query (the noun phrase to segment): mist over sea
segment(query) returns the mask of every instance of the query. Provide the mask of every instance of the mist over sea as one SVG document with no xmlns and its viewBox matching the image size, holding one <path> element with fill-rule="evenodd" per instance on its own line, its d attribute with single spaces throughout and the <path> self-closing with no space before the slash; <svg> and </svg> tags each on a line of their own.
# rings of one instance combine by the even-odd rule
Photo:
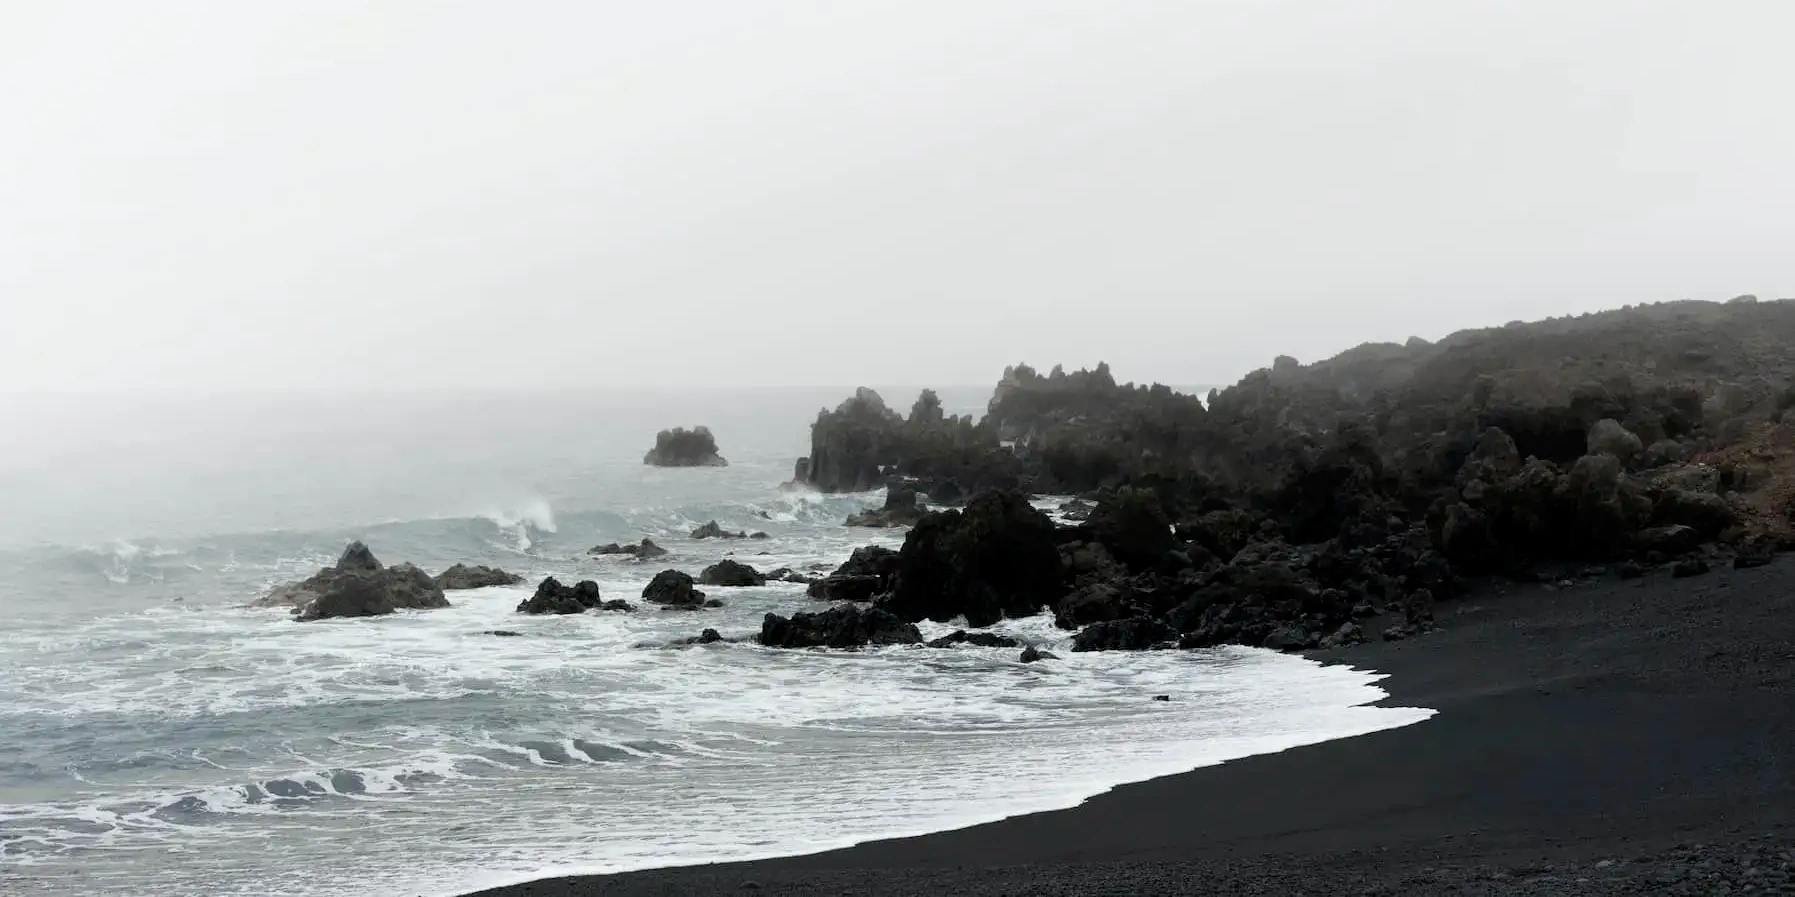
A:
<svg viewBox="0 0 1795 897">
<path fill-rule="evenodd" d="M 605 597 L 635 600 L 653 573 L 671 567 L 693 572 L 728 555 L 760 568 L 831 569 L 861 544 L 901 545 L 902 530 L 849 530 L 840 523 L 879 494 L 825 496 L 783 488 L 817 411 L 852 392 L 831 388 L 664 392 L 527 391 L 0 397 L 0 891 L 7 894 L 438 895 L 541 874 L 629 869 L 806 852 L 1071 805 L 1108 787 L 1236 757 L 1411 723 L 1430 711 L 1373 707 L 1376 675 L 1251 649 L 1073 654 L 1047 615 L 992 627 L 1058 652 L 1060 661 L 1022 666 L 1011 649 L 893 647 L 853 652 L 773 651 L 751 643 L 763 615 L 808 607 L 801 585 L 707 589 L 724 608 L 538 618 L 513 612 L 543 576 L 597 580 Z M 487 563 L 526 576 L 526 585 L 449 593 L 451 609 L 304 624 L 246 602 L 333 561 L 349 539 L 363 539 L 384 563 Z M 709 425 L 730 467 L 666 470 L 640 463 L 659 428 Z M 590 546 L 649 536 L 673 552 L 658 562 L 586 556 Z M 765 542 L 692 541 L 689 530 L 713 518 L 729 530 L 767 531 Z M 948 412 L 981 414 L 990 389 L 941 389 Z M 679 645 L 707 626 L 738 642 Z M 891 406 L 908 410 L 916 389 L 883 389 Z M 926 638 L 954 627 L 923 624 Z"/>
</svg>

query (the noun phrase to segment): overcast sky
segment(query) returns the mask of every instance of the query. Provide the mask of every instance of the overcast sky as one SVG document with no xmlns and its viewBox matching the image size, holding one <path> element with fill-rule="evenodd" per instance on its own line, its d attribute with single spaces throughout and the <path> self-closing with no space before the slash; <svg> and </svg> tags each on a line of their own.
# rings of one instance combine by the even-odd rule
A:
<svg viewBox="0 0 1795 897">
<path fill-rule="evenodd" d="M 1107 358 L 1125 380 L 1227 382 L 1285 352 L 1308 362 L 1359 343 L 1661 299 L 1795 295 L 1794 3 L 1612 1 L 1053 2 L 1046 0 L 719 2 L 73 2 L 0 6 L 0 390 L 390 386 L 991 383 L 1006 362 L 1089 364 Z"/>
</svg>

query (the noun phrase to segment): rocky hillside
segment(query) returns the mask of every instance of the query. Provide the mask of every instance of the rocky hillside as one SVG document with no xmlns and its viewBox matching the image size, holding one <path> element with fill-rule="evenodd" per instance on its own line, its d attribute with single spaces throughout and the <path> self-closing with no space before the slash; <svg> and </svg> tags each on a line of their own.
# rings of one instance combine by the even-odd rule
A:
<svg viewBox="0 0 1795 897">
<path fill-rule="evenodd" d="M 1371 344 L 1307 366 L 1286 357 L 1201 401 L 1159 385 L 1118 384 L 1107 368 L 1042 375 L 1024 364 L 1007 369 L 981 422 L 930 416 L 926 400 L 904 419 L 866 391 L 817 419 L 807 481 L 824 490 L 858 490 L 899 483 L 925 492 L 938 504 L 988 490 L 1078 494 L 1096 504 L 1087 521 L 1050 534 L 1014 497 L 951 519 L 921 518 L 881 604 L 903 619 L 1012 615 L 1046 605 L 1091 648 L 1232 642 L 1294 648 L 1366 637 L 1365 619 L 1396 638 L 1428 628 L 1433 601 L 1452 596 L 1462 576 L 1694 575 L 1720 561 L 1751 566 L 1795 542 L 1795 422 L 1782 423 L 1795 398 L 1795 303 L 1741 299 L 1726 303 L 1679 302 L 1458 333 L 1434 343 Z M 982 572 L 998 569 L 984 545 L 1055 545 L 1061 566 L 1054 582 L 1030 580 L 1028 594 L 991 603 L 1008 587 Z"/>
</svg>

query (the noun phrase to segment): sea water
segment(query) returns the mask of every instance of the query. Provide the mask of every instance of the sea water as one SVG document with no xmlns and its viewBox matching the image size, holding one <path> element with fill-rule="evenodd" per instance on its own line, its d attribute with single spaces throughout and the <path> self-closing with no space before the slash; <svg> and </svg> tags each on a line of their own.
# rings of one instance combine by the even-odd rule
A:
<svg viewBox="0 0 1795 897">
<path fill-rule="evenodd" d="M 849 393 L 848 388 L 667 393 L 521 391 L 390 395 L 65 396 L 0 399 L 0 891 L 8 894 L 445 895 L 519 878 L 787 855 L 1065 807 L 1112 786 L 1240 757 L 1417 722 L 1429 710 L 1375 707 L 1377 674 L 1251 649 L 1075 654 L 1048 617 L 1008 621 L 991 628 L 1059 654 L 1058 660 L 1024 666 L 1013 649 L 892 647 L 860 651 L 775 651 L 752 643 L 764 614 L 817 607 L 798 585 L 706 589 L 723 608 L 666 612 L 636 601 L 652 574 L 671 567 L 693 573 L 727 555 L 762 569 L 829 570 L 860 544 L 901 545 L 903 531 L 844 528 L 845 516 L 880 501 L 879 494 L 825 496 L 784 487 L 817 410 Z M 385 563 L 490 563 L 527 577 L 523 586 L 451 592 L 449 609 L 299 624 L 281 610 L 245 606 L 272 585 L 301 578 L 332 562 L 349 539 L 363 539 Z M 604 596 L 638 602 L 638 612 L 528 618 L 514 608 L 543 576 L 597 580 Z M 730 467 L 668 470 L 640 463 L 660 427 L 710 425 Z M 649 536 L 673 553 L 655 562 L 587 555 L 590 546 Z M 766 541 L 691 540 L 691 529 L 714 518 L 728 530 L 766 531 Z M 988 390 L 943 390 L 949 411 L 978 412 Z M 683 644 L 708 626 L 731 641 Z M 885 391 L 894 406 L 906 408 L 915 391 Z M 925 623 L 927 638 L 953 629 Z"/>
</svg>

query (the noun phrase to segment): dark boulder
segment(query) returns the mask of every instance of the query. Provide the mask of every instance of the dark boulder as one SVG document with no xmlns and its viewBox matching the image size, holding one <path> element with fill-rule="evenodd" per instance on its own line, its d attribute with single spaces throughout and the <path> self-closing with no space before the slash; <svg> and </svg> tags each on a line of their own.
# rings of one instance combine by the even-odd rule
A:
<svg viewBox="0 0 1795 897">
<path fill-rule="evenodd" d="M 713 520 L 691 531 L 691 538 L 699 540 L 712 538 L 729 539 L 743 539 L 747 537 L 745 532 L 732 532 L 724 530 L 717 522 Z"/>
<path fill-rule="evenodd" d="M 987 492 L 976 497 L 963 509 L 928 514 L 911 529 L 899 554 L 898 574 L 893 592 L 882 600 L 882 606 L 905 620 L 931 619 L 943 623 L 963 614 L 972 628 L 987 626 L 1006 616 L 1025 618 L 1058 599 L 1063 589 L 1057 536 L 1053 522 L 1015 492 Z"/>
<path fill-rule="evenodd" d="M 702 631 L 700 635 L 694 639 L 693 643 L 698 644 L 710 644 L 724 641 L 721 635 L 715 628 L 707 628 Z"/>
<path fill-rule="evenodd" d="M 524 582 L 523 577 L 498 569 L 485 566 L 469 566 L 457 563 L 433 578 L 438 587 L 446 591 L 515 585 Z"/>
<path fill-rule="evenodd" d="M 1058 660 L 1057 655 L 1047 651 L 1040 650 L 1035 645 L 1026 646 L 1018 658 L 1020 662 L 1025 664 L 1048 660 Z"/>
<path fill-rule="evenodd" d="M 1125 581 L 1095 582 L 1076 587 L 1053 605 L 1055 625 L 1063 629 L 1074 630 L 1095 623 L 1128 618 L 1143 614 L 1143 609 L 1134 599 L 1132 585 Z"/>
<path fill-rule="evenodd" d="M 948 635 L 929 641 L 926 646 L 933 648 L 946 648 L 961 644 L 969 644 L 977 647 L 998 648 L 1018 647 L 1021 643 L 1015 639 L 997 634 L 984 632 L 969 633 L 964 630 L 957 630 Z"/>
<path fill-rule="evenodd" d="M 704 569 L 700 574 L 699 581 L 702 585 L 726 587 L 752 587 L 766 585 L 767 577 L 761 574 L 751 566 L 729 559 L 725 559 Z"/>
<path fill-rule="evenodd" d="M 591 609 L 606 608 L 597 583 L 590 581 L 581 581 L 573 586 L 565 586 L 552 576 L 542 580 L 533 596 L 517 605 L 517 612 L 529 614 L 579 614 Z M 630 609 L 626 603 L 621 609 Z"/>
<path fill-rule="evenodd" d="M 804 648 L 813 647 L 850 648 L 868 645 L 920 644 L 922 639 L 917 627 L 877 608 L 866 608 L 853 604 L 842 604 L 818 613 L 797 613 L 789 618 L 770 613 L 765 616 L 758 641 L 765 646 L 780 648 Z"/>
<path fill-rule="evenodd" d="M 1707 541 L 1719 535 L 1738 521 L 1738 515 L 1724 497 L 1714 493 L 1672 488 L 1661 491 L 1653 505 L 1652 520 L 1656 523 L 1689 527 L 1697 533 L 1699 541 Z"/>
<path fill-rule="evenodd" d="M 1104 496 L 1091 513 L 1085 527 L 1095 540 L 1104 546 L 1116 558 L 1134 570 L 1150 570 L 1162 564 L 1166 555 L 1181 546 L 1173 533 L 1171 521 L 1164 511 L 1158 495 L 1150 489 L 1120 488 Z"/>
<path fill-rule="evenodd" d="M 677 608 L 696 608 L 704 606 L 706 594 L 694 588 L 694 582 L 691 576 L 676 570 L 664 570 L 656 575 L 644 589 L 641 596 L 646 602 Z"/>
<path fill-rule="evenodd" d="M 855 550 L 849 559 L 831 574 L 811 583 L 807 591 L 809 597 L 837 601 L 870 601 L 890 591 L 900 568 L 899 553 L 879 546 L 866 546 Z"/>
<path fill-rule="evenodd" d="M 883 507 L 879 509 L 870 509 L 850 515 L 844 525 L 866 527 L 892 527 L 913 525 L 926 512 L 918 502 L 918 496 L 914 489 L 902 486 L 893 486 L 888 489 Z"/>
<path fill-rule="evenodd" d="M 657 435 L 655 447 L 644 456 L 644 464 L 663 467 L 718 467 L 727 466 L 727 461 L 719 455 L 714 436 L 707 427 L 699 426 L 689 430 L 678 428 L 660 431 Z"/>
<path fill-rule="evenodd" d="M 1072 651 L 1077 652 L 1116 650 L 1140 650 L 1152 648 L 1172 640 L 1177 634 L 1162 621 L 1146 617 L 1134 617 L 1128 619 L 1108 621 L 1091 625 L 1074 636 Z"/>
<path fill-rule="evenodd" d="M 301 622 L 337 617 L 358 617 L 390 614 L 402 609 L 433 609 L 450 606 L 442 590 L 427 573 L 408 563 L 387 567 L 381 564 L 363 543 L 356 541 L 349 545 L 335 566 L 323 569 L 304 581 L 278 587 L 257 602 L 257 606 L 286 606 Z"/>
</svg>

